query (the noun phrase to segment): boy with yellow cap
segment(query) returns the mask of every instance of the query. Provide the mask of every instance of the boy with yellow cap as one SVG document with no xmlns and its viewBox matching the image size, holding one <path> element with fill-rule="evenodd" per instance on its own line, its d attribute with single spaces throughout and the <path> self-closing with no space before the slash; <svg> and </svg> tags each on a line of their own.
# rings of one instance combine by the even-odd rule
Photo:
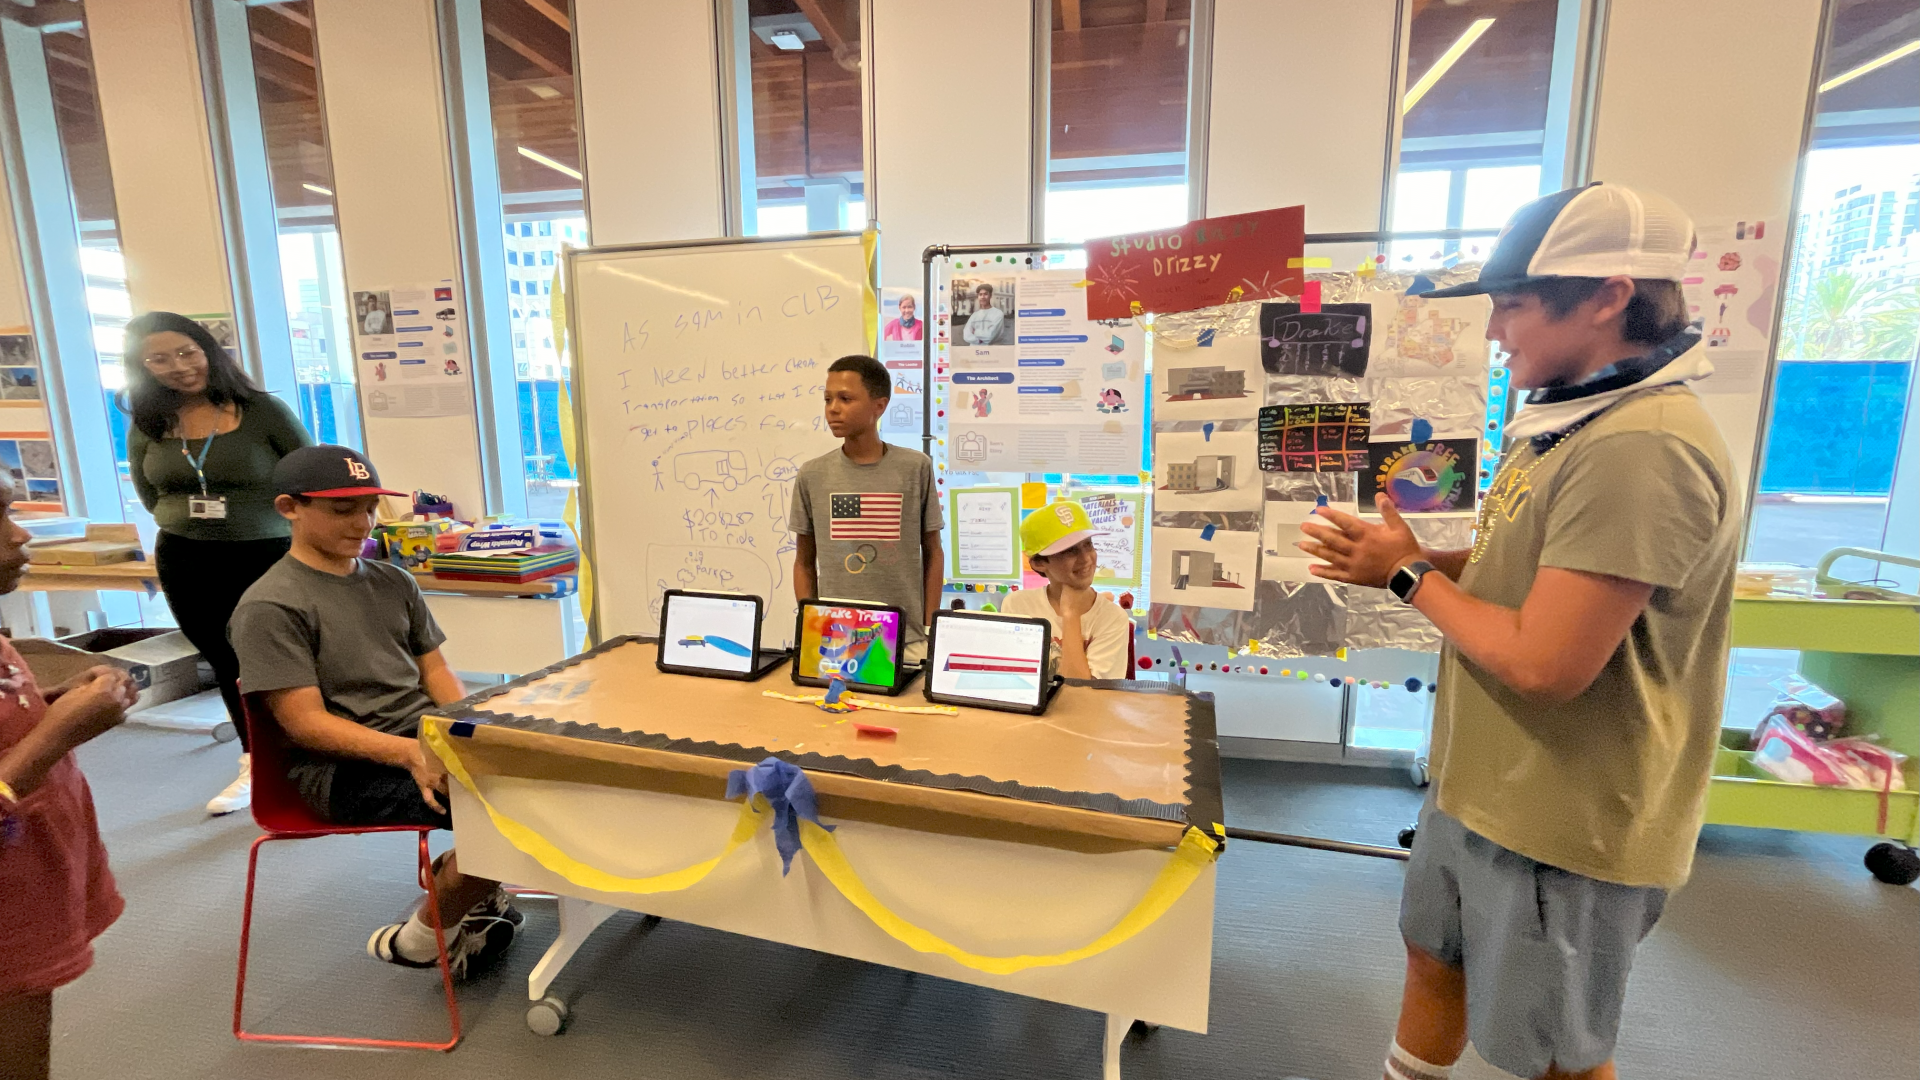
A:
<svg viewBox="0 0 1920 1080">
<path fill-rule="evenodd" d="M 1096 532 L 1082 504 L 1064 498 L 1028 515 L 1021 525 L 1022 546 L 1032 570 L 1049 580 L 1045 589 L 1024 589 L 1011 594 L 1001 609 L 1006 614 L 1047 619 L 1051 625 L 1058 673 L 1068 678 L 1119 679 L 1127 677 L 1128 646 L 1133 628 L 1132 620 L 1109 597 L 1091 588 L 1098 562 L 1092 539 Z"/>
</svg>

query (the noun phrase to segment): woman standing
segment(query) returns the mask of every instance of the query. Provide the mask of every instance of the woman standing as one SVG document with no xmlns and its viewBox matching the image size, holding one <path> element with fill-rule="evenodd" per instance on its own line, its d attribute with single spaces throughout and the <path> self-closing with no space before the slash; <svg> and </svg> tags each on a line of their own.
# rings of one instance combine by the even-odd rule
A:
<svg viewBox="0 0 1920 1080">
<path fill-rule="evenodd" d="M 225 814 L 250 805 L 250 764 L 238 686 L 238 663 L 227 636 L 227 624 L 242 594 L 290 548 L 289 526 L 273 508 L 272 472 L 280 457 L 312 441 L 289 407 L 255 386 L 201 324 L 172 312 L 151 312 L 133 319 L 126 329 L 126 399 L 132 422 L 128 445 L 131 478 L 138 496 L 160 526 L 155 555 L 159 580 L 178 625 L 213 668 L 225 706 L 242 739 L 239 776 L 206 806 L 211 814 Z"/>
</svg>

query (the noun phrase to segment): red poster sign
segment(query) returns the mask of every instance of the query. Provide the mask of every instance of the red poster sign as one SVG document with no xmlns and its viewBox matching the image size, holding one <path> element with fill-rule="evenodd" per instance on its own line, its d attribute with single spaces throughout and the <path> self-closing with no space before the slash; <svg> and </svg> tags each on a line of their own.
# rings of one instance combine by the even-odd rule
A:
<svg viewBox="0 0 1920 1080">
<path fill-rule="evenodd" d="M 1091 319 L 1121 319 L 1145 312 L 1168 313 L 1283 295 L 1298 297 L 1303 281 L 1304 205 L 1198 220 L 1175 228 L 1087 241 L 1088 314 Z"/>
</svg>

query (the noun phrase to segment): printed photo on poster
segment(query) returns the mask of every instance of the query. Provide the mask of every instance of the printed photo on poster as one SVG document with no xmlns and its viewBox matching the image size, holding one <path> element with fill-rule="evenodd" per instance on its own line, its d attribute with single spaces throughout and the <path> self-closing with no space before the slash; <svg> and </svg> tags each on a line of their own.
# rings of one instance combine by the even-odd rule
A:
<svg viewBox="0 0 1920 1080">
<path fill-rule="evenodd" d="M 386 291 L 362 291 L 353 293 L 356 332 L 363 335 L 384 335 L 392 333 L 392 302 L 390 293 Z"/>
<path fill-rule="evenodd" d="M 0 334 L 0 366 L 16 367 L 38 365 L 32 337 L 26 334 Z"/>
<path fill-rule="evenodd" d="M 1140 585 L 1143 520 L 1143 495 L 1137 491 L 1093 491 L 1074 496 L 1086 510 L 1095 531 L 1093 539 L 1097 560 L 1094 584 L 1101 587 L 1134 588 Z"/>
<path fill-rule="evenodd" d="M 1364 303 L 1323 304 L 1318 311 L 1304 311 L 1299 303 L 1269 303 L 1261 305 L 1260 324 L 1263 368 L 1272 375 L 1364 378 L 1367 374 L 1373 325 L 1371 305 Z"/>
<path fill-rule="evenodd" d="M 0 399 L 9 400 L 42 400 L 38 366 L 21 366 L 19 367 L 0 367 Z"/>
<path fill-rule="evenodd" d="M 971 355 L 965 347 L 982 348 L 1015 345 L 1016 287 L 1013 276 L 957 277 L 952 279 L 950 293 L 950 323 L 954 329 L 953 340 L 956 364 L 964 364 Z"/>
<path fill-rule="evenodd" d="M 1157 342 L 1154 387 L 1154 416 L 1156 420 L 1217 420 L 1254 418 L 1263 398 L 1265 373 L 1261 363 L 1261 338 L 1249 335 L 1221 336 L 1206 335 L 1197 347 L 1176 350 Z"/>
<path fill-rule="evenodd" d="M 1314 509 L 1321 504 L 1316 501 L 1270 501 L 1265 504 L 1262 533 L 1261 576 L 1264 580 L 1287 582 L 1322 582 L 1326 581 L 1309 573 L 1308 567 L 1319 561 L 1307 555 L 1294 545 L 1310 538 L 1299 526 L 1314 518 Z M 1329 503 L 1334 509 L 1350 514 L 1357 514 L 1356 503 Z"/>
<path fill-rule="evenodd" d="M 1264 484 L 1258 464 L 1258 436 L 1254 430 L 1223 432 L 1156 432 L 1154 438 L 1154 510 L 1159 511 L 1258 511 L 1264 498 Z"/>
<path fill-rule="evenodd" d="M 1261 534 L 1254 532 L 1231 532 L 1213 528 L 1187 529 L 1153 528 L 1151 595 L 1153 603 L 1252 611 L 1256 589 Z"/>
<path fill-rule="evenodd" d="M 17 484 L 25 479 L 25 475 L 18 441 L 13 439 L 0 439 L 0 470 L 4 470 L 12 481 Z"/>
<path fill-rule="evenodd" d="M 1477 487 L 1478 439 L 1453 439 L 1421 443 L 1390 441 L 1368 443 L 1369 467 L 1359 474 L 1358 502 L 1364 513 L 1375 513 L 1375 494 L 1385 491 L 1401 514 L 1426 514 L 1471 513 L 1475 506 Z"/>
<path fill-rule="evenodd" d="M 1383 290 L 1366 293 L 1372 313 L 1371 359 L 1367 368 L 1368 377 L 1482 377 L 1488 368 L 1489 344 L 1484 334 L 1491 305 L 1485 296 L 1432 299 Z"/>
<path fill-rule="evenodd" d="M 917 344 L 925 339 L 925 319 L 918 291 L 888 288 L 882 290 L 882 329 L 880 340 L 885 343 L 915 343 L 913 358 L 918 359 L 921 354 Z"/>
<path fill-rule="evenodd" d="M 1258 425 L 1260 468 L 1267 472 L 1353 472 L 1367 468 L 1370 425 L 1370 404 L 1365 402 L 1341 403 L 1285 404 L 1260 407 Z"/>
</svg>

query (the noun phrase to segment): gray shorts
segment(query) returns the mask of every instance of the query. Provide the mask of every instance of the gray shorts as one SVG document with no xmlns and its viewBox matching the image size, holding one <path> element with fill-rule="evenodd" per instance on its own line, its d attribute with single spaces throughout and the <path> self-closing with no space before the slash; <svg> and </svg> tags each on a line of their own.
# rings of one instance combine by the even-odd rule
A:
<svg viewBox="0 0 1920 1080">
<path fill-rule="evenodd" d="M 1663 912 L 1667 890 L 1605 882 L 1543 864 L 1506 849 L 1466 829 L 1461 822 L 1436 808 L 1430 798 L 1422 810 L 1405 880 L 1400 926 L 1407 943 L 1465 972 L 1469 1037 L 1477 1052 L 1493 1066 L 1520 1077 L 1542 1077 L 1552 1065 L 1570 1073 L 1593 1068 L 1612 1059 L 1633 953 Z"/>
</svg>

